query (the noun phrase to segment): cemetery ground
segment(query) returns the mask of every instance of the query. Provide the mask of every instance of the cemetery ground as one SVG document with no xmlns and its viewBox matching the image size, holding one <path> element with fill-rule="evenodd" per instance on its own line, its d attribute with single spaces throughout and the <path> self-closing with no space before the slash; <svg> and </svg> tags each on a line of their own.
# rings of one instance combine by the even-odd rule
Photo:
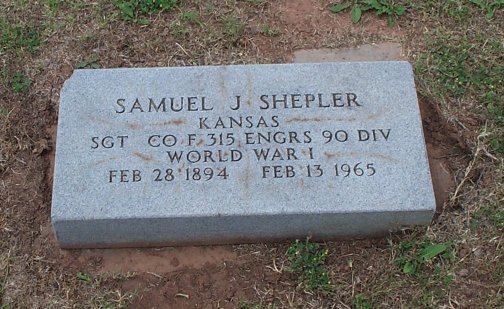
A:
<svg viewBox="0 0 504 309">
<path fill-rule="evenodd" d="M 399 308 L 504 308 L 504 5 L 502 1 L 352 1 L 361 4 L 336 13 L 345 6 L 334 6 L 336 1 L 306 0 L 114 1 L 0 0 L 0 308 Z M 425 135 L 438 204 L 434 222 L 427 228 L 406 228 L 385 238 L 315 242 L 305 239 L 285 243 L 165 248 L 60 250 L 51 231 L 50 217 L 52 174 L 59 93 L 64 82 L 76 68 L 148 67 L 292 62 L 295 50 L 318 48 L 343 48 L 390 42 L 401 44 L 403 55 L 414 67 Z M 366 2 L 375 4 L 372 10 L 362 11 Z"/>
</svg>

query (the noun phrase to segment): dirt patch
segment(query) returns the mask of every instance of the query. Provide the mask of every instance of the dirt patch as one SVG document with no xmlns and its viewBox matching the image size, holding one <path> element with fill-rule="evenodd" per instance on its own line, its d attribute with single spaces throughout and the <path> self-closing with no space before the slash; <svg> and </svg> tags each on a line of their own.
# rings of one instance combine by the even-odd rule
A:
<svg viewBox="0 0 504 309">
<path fill-rule="evenodd" d="M 372 13 L 366 13 L 364 14 L 360 23 L 356 25 L 352 23 L 349 11 L 336 14 L 332 13 L 328 9 L 335 1 L 303 0 L 284 0 L 279 8 L 282 13 L 281 17 L 288 28 L 299 33 L 301 32 L 308 33 L 315 35 L 325 34 L 334 35 L 348 34 L 348 32 L 364 32 L 368 34 L 381 36 L 398 38 L 402 37 L 405 33 L 399 26 L 388 27 L 385 19 L 372 18 Z"/>
<path fill-rule="evenodd" d="M 98 272 L 136 272 L 167 273 L 177 271 L 186 268 L 199 269 L 205 266 L 211 265 L 224 264 L 232 261 L 236 261 L 237 256 L 230 246 L 202 246 L 200 247 L 171 247 L 156 249 L 92 249 L 82 250 L 76 257 L 80 264 L 85 264 L 88 260 L 99 261 Z M 72 263 L 75 261 L 68 261 Z"/>
<path fill-rule="evenodd" d="M 465 152 L 458 144 L 458 140 L 453 137 L 457 134 L 440 116 L 434 106 L 424 99 L 420 98 L 420 106 L 424 131 L 425 136 L 431 174 L 436 201 L 437 213 L 441 212 L 445 203 L 449 201 L 450 193 L 455 189 L 455 178 L 452 171 L 451 158 L 463 156 Z M 438 135 L 437 132 L 444 132 L 444 135 Z"/>
</svg>

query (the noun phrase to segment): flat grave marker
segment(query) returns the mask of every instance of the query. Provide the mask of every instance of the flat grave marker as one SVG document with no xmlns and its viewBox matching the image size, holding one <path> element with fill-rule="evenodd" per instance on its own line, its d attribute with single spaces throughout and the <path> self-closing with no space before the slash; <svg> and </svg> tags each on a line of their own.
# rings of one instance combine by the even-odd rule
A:
<svg viewBox="0 0 504 309">
<path fill-rule="evenodd" d="M 319 239 L 378 236 L 405 226 L 429 224 L 436 209 L 412 70 L 409 63 L 401 61 L 378 62 L 248 65 L 197 67 L 86 70 L 76 70 L 61 92 L 51 217 L 58 242 L 63 247 L 108 247 L 238 243 L 312 237 Z"/>
</svg>

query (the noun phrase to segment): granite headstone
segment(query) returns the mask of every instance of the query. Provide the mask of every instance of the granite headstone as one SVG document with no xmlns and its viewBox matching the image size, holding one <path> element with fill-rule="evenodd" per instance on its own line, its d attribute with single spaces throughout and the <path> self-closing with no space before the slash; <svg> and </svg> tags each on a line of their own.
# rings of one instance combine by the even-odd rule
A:
<svg viewBox="0 0 504 309">
<path fill-rule="evenodd" d="M 435 204 L 412 69 L 409 63 L 402 61 L 321 63 L 122 69 L 76 70 L 61 92 L 52 205 L 52 221 L 59 244 L 63 247 L 109 247 L 239 243 L 311 237 L 316 239 L 379 236 L 406 226 L 430 224 L 435 208 Z"/>
</svg>

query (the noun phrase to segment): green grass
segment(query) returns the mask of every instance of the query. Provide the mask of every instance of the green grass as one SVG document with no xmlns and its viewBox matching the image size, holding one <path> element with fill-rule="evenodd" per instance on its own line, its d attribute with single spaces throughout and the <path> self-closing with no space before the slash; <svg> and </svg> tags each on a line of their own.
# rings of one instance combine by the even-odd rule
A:
<svg viewBox="0 0 504 309">
<path fill-rule="evenodd" d="M 500 9 L 504 8 L 504 0 L 468 0 L 472 3 L 476 5 L 483 10 L 484 10 L 487 19 L 493 19 L 497 10 Z"/>
<path fill-rule="evenodd" d="M 317 290 L 326 291 L 330 291 L 332 288 L 331 282 L 325 265 L 325 261 L 328 255 L 328 250 L 315 243 L 311 243 L 308 238 L 305 242 L 301 242 L 298 240 L 289 246 L 286 254 L 289 262 L 288 271 L 289 271 L 297 275 L 299 281 L 305 284 L 308 289 L 313 291 Z"/>
<path fill-rule="evenodd" d="M 245 29 L 245 23 L 237 17 L 230 15 L 225 18 L 224 25 L 224 32 L 227 38 L 232 41 L 236 41 L 243 33 Z"/>
<path fill-rule="evenodd" d="M 49 9 L 49 10 L 52 14 L 56 14 L 60 7 L 62 3 L 62 0 L 47 0 L 47 5 Z"/>
<path fill-rule="evenodd" d="M 181 21 L 188 22 L 197 22 L 199 15 L 199 13 L 195 11 L 191 10 L 185 12 L 183 12 L 180 17 Z"/>
<path fill-rule="evenodd" d="M 12 88 L 16 93 L 27 93 L 32 83 L 32 81 L 25 75 L 21 72 L 16 72 L 13 77 L 11 82 Z"/>
<path fill-rule="evenodd" d="M 416 72 L 420 79 L 426 84 L 437 99 L 442 102 L 451 102 L 459 106 L 459 102 L 477 102 L 482 112 L 486 114 L 490 121 L 491 133 L 488 138 L 490 146 L 498 153 L 504 153 L 504 95 L 504 38 L 488 34 L 476 33 L 471 35 L 463 34 L 443 33 L 439 31 L 427 39 L 427 51 L 420 56 L 416 65 Z"/>
<path fill-rule="evenodd" d="M 268 25 L 264 25 L 260 27 L 260 33 L 266 36 L 270 37 L 277 36 L 279 33 L 279 31 L 275 29 L 274 29 Z"/>
<path fill-rule="evenodd" d="M 371 309 L 374 307 L 368 301 L 366 298 L 366 296 L 364 294 L 360 293 L 361 294 L 357 294 L 354 301 L 353 300 L 353 305 L 355 309 Z"/>
<path fill-rule="evenodd" d="M 17 51 L 26 50 L 31 53 L 33 53 L 37 51 L 41 43 L 42 37 L 42 29 L 39 27 L 22 23 L 13 24 L 5 19 L 0 18 L 0 52 L 12 51 Z"/>
<path fill-rule="evenodd" d="M 113 0 L 112 2 L 117 8 L 122 19 L 128 21 L 133 21 L 142 24 L 146 24 L 150 22 L 145 16 L 148 16 L 173 9 L 177 3 L 177 0 Z"/>
<path fill-rule="evenodd" d="M 484 222 L 488 222 L 494 227 L 498 229 L 504 229 L 504 209 L 497 204 L 488 205 L 484 206 L 479 209 L 473 214 L 470 222 L 471 228 L 476 228 L 480 226 Z"/>
</svg>

